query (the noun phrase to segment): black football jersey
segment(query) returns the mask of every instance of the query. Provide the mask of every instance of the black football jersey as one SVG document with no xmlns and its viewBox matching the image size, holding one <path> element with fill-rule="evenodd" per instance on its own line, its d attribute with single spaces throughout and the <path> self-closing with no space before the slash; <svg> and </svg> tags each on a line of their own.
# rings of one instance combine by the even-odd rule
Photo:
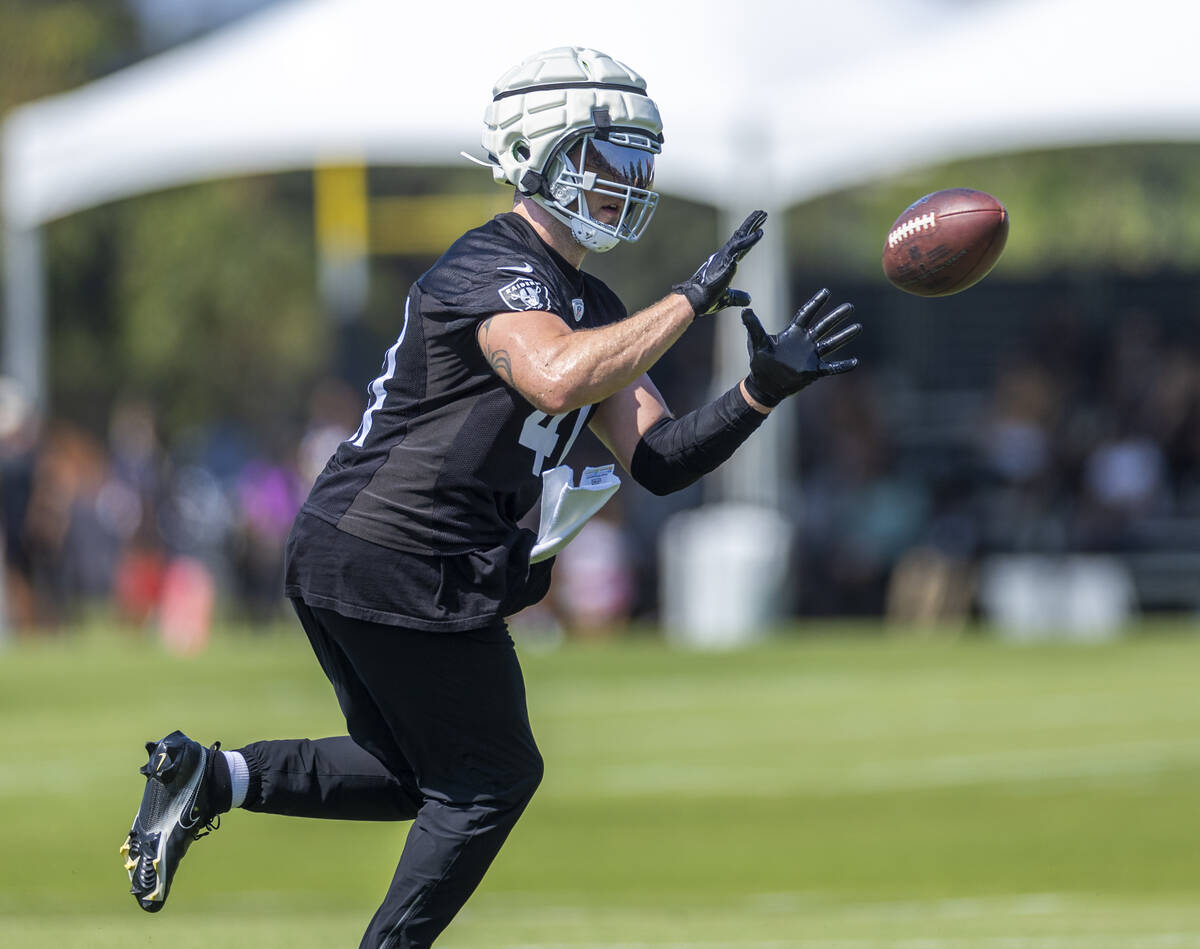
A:
<svg viewBox="0 0 1200 949">
<path fill-rule="evenodd" d="M 405 300 L 398 337 L 386 353 L 380 375 L 369 386 L 367 404 L 358 430 L 341 444 L 314 485 L 301 513 L 371 544 L 428 558 L 471 555 L 513 546 L 518 535 L 518 522 L 540 499 L 542 471 L 560 464 L 588 419 L 592 406 L 553 417 L 539 411 L 497 376 L 479 348 L 475 333 L 481 321 L 503 310 L 544 310 L 556 313 L 573 329 L 600 326 L 627 316 L 617 296 L 599 280 L 574 268 L 544 243 L 521 216 L 508 212 L 463 235 L 411 288 Z M 304 558 L 300 544 L 291 544 L 288 558 Z M 419 605 L 410 604 L 397 615 L 413 615 Z M 292 584 L 289 595 L 304 591 Z"/>
</svg>

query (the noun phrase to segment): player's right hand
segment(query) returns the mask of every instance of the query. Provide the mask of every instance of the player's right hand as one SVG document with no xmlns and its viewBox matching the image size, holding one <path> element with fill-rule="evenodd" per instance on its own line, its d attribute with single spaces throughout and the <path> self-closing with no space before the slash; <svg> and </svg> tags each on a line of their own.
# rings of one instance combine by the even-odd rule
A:
<svg viewBox="0 0 1200 949">
<path fill-rule="evenodd" d="M 671 291 L 685 296 L 697 316 L 713 313 L 728 307 L 744 307 L 750 304 L 750 296 L 746 292 L 730 288 L 738 262 L 763 236 L 762 225 L 767 217 L 766 211 L 756 210 L 751 213 L 726 243 L 706 260 L 689 280 L 672 287 Z"/>
</svg>

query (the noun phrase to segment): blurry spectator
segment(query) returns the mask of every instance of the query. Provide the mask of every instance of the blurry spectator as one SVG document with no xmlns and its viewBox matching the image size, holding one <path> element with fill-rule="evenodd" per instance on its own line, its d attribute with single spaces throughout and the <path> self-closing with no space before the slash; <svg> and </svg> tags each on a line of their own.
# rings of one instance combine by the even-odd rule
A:
<svg viewBox="0 0 1200 949">
<path fill-rule="evenodd" d="M 100 503 L 106 519 L 123 544 L 115 568 L 113 596 L 117 615 L 123 621 L 141 625 L 152 620 L 160 596 L 165 562 L 157 521 L 161 499 L 168 474 L 166 457 L 158 437 L 156 420 L 150 405 L 139 401 L 121 401 L 113 408 L 109 424 L 110 476 L 101 490 Z"/>
<path fill-rule="evenodd" d="M 335 451 L 339 443 L 355 433 L 366 405 L 366 398 L 341 380 L 327 378 L 317 384 L 309 401 L 307 427 L 301 439 L 298 451 L 298 469 L 306 491 L 310 487 Z"/>
<path fill-rule="evenodd" d="M 226 555 L 228 537 L 236 518 L 236 511 L 221 482 L 211 470 L 200 465 L 183 465 L 174 471 L 165 492 L 157 523 L 157 527 L 168 557 L 189 555 L 207 564 L 218 573 Z"/>
<path fill-rule="evenodd" d="M 1154 315 L 1144 310 L 1136 309 L 1122 313 L 1110 340 L 1103 380 L 1104 388 L 1100 396 L 1112 416 L 1119 419 L 1136 418 L 1148 402 L 1149 395 L 1157 380 L 1166 351 L 1160 323 Z"/>
<path fill-rule="evenodd" d="M 1027 364 L 1004 370 L 997 381 L 992 415 L 984 428 L 981 447 L 987 468 L 1004 481 L 1017 484 L 1028 484 L 1037 480 L 1048 472 L 1052 462 L 1051 435 L 1060 411 L 1057 391 L 1050 376 L 1039 367 Z"/>
<path fill-rule="evenodd" d="M 974 592 L 974 579 L 968 563 L 931 546 L 918 546 L 906 552 L 898 561 L 892 573 L 887 591 L 886 618 L 891 623 L 922 630 L 960 628 L 969 616 Z"/>
<path fill-rule="evenodd" d="M 558 555 L 551 592 L 558 617 L 568 635 L 593 638 L 621 633 L 628 624 L 634 599 L 635 587 L 629 547 L 615 500 L 587 523 L 577 537 Z"/>
<path fill-rule="evenodd" d="M 1135 515 L 1148 512 L 1160 503 L 1162 485 L 1163 461 L 1161 449 L 1154 441 L 1144 436 L 1133 435 L 1099 444 L 1088 462 L 1085 472 L 1086 495 L 1104 508 L 1123 515 Z"/>
<path fill-rule="evenodd" d="M 1185 504 L 1188 486 L 1196 486 L 1200 476 L 1200 362 L 1195 351 L 1172 346 L 1167 352 L 1162 353 L 1160 363 L 1153 375 L 1153 384 L 1145 402 L 1143 414 L 1145 421 L 1144 430 L 1161 447 L 1167 475 L 1178 491 L 1177 501 Z M 1200 507 L 1190 513 L 1200 513 Z"/>
<path fill-rule="evenodd" d="M 994 550 L 1061 549 L 1066 543 L 1068 513 L 1063 504 L 1063 485 L 1058 435 L 1064 411 L 1061 389 L 1047 371 L 1032 362 L 1024 361 L 1002 370 L 996 382 L 989 416 L 981 428 L 979 446 L 985 478 L 980 484 L 984 494 L 981 510 L 983 544 Z"/>
<path fill-rule="evenodd" d="M 1141 516 L 1167 510 L 1168 504 L 1164 491 L 1164 461 L 1161 447 L 1150 438 L 1131 432 L 1098 444 L 1088 459 L 1083 474 L 1083 490 L 1076 534 L 1076 546 L 1091 550 L 1112 551 L 1130 548 L 1133 540 L 1129 532 L 1131 524 Z"/>
<path fill-rule="evenodd" d="M 82 604 L 109 592 L 116 543 L 99 519 L 96 502 L 107 473 L 107 459 L 99 443 L 79 429 L 58 421 L 49 427 L 34 464 L 32 489 L 22 531 L 22 540 L 29 559 L 33 601 L 32 624 L 49 628 L 73 617 Z"/>
<path fill-rule="evenodd" d="M 810 437 L 828 441 L 831 450 L 815 465 L 807 466 L 802 504 L 801 533 L 805 554 L 806 612 L 849 614 L 879 614 L 883 611 L 887 581 L 895 561 L 920 538 L 930 503 L 925 485 L 917 479 L 907 476 L 893 465 L 892 449 L 882 424 L 881 403 L 867 375 L 847 377 L 835 400 L 822 408 L 821 416 L 830 430 Z"/>
<path fill-rule="evenodd" d="M 152 502 L 159 490 L 165 461 L 159 439 L 153 410 L 147 403 L 140 401 L 121 401 L 113 408 L 109 424 L 109 447 L 113 477 L 121 481 L 147 502 Z"/>
<path fill-rule="evenodd" d="M 156 524 L 164 552 L 155 615 L 157 629 L 170 649 L 186 653 L 197 651 L 207 643 L 215 606 L 219 578 L 227 572 L 229 535 L 235 520 L 235 510 L 221 482 L 209 467 L 190 463 L 175 470 L 166 488 Z"/>
<path fill-rule="evenodd" d="M 113 604 L 117 618 L 123 622 L 139 626 L 146 625 L 154 619 L 162 593 L 166 563 L 161 551 L 154 547 L 135 545 L 127 549 L 119 561 L 114 579 Z"/>
<path fill-rule="evenodd" d="M 194 654 L 207 646 L 210 636 L 216 598 L 216 591 L 212 573 L 202 561 L 192 557 L 183 556 L 172 559 L 165 569 L 162 580 L 158 616 L 159 631 L 167 648 L 181 654 Z"/>
<path fill-rule="evenodd" d="M 289 530 L 303 499 L 303 492 L 297 476 L 290 467 L 257 459 L 246 465 L 236 481 L 237 514 L 233 537 L 233 563 L 236 590 L 240 604 L 252 619 L 261 621 L 282 612 L 283 549 Z"/>
</svg>

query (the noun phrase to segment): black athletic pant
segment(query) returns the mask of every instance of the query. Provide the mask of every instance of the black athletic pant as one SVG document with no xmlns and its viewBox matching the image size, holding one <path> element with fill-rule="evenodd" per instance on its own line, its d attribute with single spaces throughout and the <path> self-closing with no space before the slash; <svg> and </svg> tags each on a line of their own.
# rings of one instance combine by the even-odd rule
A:
<svg viewBox="0 0 1200 949">
<path fill-rule="evenodd" d="M 359 820 L 414 820 L 392 882 L 360 945 L 360 949 L 416 949 L 430 946 L 474 891 L 541 780 L 543 763 L 529 727 L 523 680 L 513 645 L 503 622 L 483 630 L 457 633 L 428 633 L 350 619 L 296 600 L 292 601 L 324 671 L 332 683 L 348 726 L 349 737 L 256 742 L 241 749 L 251 769 L 251 784 L 244 807 L 256 811 L 305 817 Z"/>
</svg>

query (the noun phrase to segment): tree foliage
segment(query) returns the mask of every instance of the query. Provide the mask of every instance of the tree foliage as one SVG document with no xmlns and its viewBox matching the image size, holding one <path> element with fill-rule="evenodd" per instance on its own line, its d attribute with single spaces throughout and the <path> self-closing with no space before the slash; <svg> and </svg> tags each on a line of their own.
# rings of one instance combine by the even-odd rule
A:
<svg viewBox="0 0 1200 949">
<path fill-rule="evenodd" d="M 253 179 L 200 186 L 148 197 L 125 207 L 117 285 L 119 305 L 116 334 L 129 382 L 152 396 L 169 424 L 194 424 L 214 415 L 233 415 L 260 428 L 288 415 L 303 398 L 328 349 L 328 321 L 320 314 L 314 286 L 310 221 L 305 207 L 294 208 L 276 194 L 272 179 Z"/>
<path fill-rule="evenodd" d="M 56 411 L 94 425 L 103 423 L 105 403 L 121 395 L 151 399 L 168 433 L 229 415 L 260 431 L 303 411 L 304 396 L 323 367 L 330 346 L 330 328 L 316 299 L 309 206 L 288 194 L 285 177 L 209 183 L 152 195 L 77 215 L 51 227 L 52 388 Z"/>
<path fill-rule="evenodd" d="M 60 92 L 84 83 L 133 58 L 136 47 L 135 28 L 126 4 L 117 0 L 0 0 L 0 114 L 23 102 Z"/>
</svg>

